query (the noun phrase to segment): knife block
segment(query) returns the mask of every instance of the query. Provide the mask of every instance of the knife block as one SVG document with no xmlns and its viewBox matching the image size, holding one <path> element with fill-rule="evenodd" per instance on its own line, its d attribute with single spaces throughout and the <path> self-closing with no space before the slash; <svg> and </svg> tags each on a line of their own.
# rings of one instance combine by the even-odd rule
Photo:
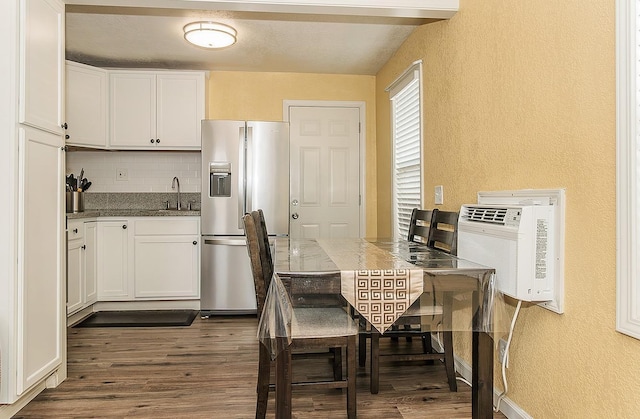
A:
<svg viewBox="0 0 640 419">
<path fill-rule="evenodd" d="M 72 191 L 74 192 L 66 192 L 66 213 L 76 213 L 84 211 L 84 193 L 82 192 Z"/>
</svg>

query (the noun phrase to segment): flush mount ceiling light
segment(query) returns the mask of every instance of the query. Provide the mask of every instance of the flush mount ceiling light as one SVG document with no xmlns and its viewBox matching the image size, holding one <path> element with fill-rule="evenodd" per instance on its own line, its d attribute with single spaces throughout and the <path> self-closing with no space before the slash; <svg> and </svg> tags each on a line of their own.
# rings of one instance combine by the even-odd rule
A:
<svg viewBox="0 0 640 419">
<path fill-rule="evenodd" d="M 237 33 L 235 29 L 227 25 L 212 22 L 200 21 L 188 24 L 184 26 L 184 36 L 187 41 L 197 46 L 214 49 L 227 47 L 235 43 Z"/>
</svg>

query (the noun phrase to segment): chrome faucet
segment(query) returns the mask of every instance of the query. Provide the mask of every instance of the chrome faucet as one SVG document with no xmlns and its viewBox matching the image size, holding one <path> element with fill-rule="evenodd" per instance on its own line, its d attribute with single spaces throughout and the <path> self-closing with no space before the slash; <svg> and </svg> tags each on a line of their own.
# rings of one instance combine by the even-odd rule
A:
<svg viewBox="0 0 640 419">
<path fill-rule="evenodd" d="M 174 177 L 172 183 L 172 189 L 176 189 L 176 184 L 177 186 L 177 204 L 176 208 L 179 212 L 181 209 L 181 200 L 180 189 L 180 185 L 178 177 Z"/>
</svg>

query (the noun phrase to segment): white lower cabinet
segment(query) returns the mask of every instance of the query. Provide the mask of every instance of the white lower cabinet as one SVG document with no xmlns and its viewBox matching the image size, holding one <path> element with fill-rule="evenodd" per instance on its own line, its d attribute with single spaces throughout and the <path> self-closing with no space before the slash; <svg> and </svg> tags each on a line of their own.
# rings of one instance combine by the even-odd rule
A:
<svg viewBox="0 0 640 419">
<path fill-rule="evenodd" d="M 198 299 L 200 294 L 200 229 L 198 217 L 141 217 L 124 220 L 98 222 L 98 301 L 179 300 Z"/>
<path fill-rule="evenodd" d="M 64 160 L 61 136 L 28 127 L 19 127 L 19 155 L 20 167 L 18 179 L 18 206 L 20 212 L 17 243 L 18 247 L 17 259 L 20 263 L 15 288 L 11 289 L 17 296 L 16 314 L 17 339 L 16 343 L 17 365 L 17 395 L 21 394 L 47 377 L 61 365 L 63 357 L 64 321 L 64 265 L 63 261 L 64 237 L 63 215 L 64 211 L 63 196 Z M 3 346 L 3 366 L 5 361 L 4 352 L 8 348 Z"/>
<path fill-rule="evenodd" d="M 135 256 L 134 268 L 135 288 L 135 298 L 197 298 L 199 294 L 199 237 L 187 235 L 181 236 L 136 236 L 134 240 Z"/>
<path fill-rule="evenodd" d="M 67 267 L 67 315 L 69 316 L 84 308 L 88 307 L 97 301 L 97 287 L 96 268 L 97 242 L 96 221 L 75 220 L 68 222 Z"/>
<path fill-rule="evenodd" d="M 83 283 L 84 287 L 84 305 L 85 307 L 95 303 L 97 300 L 98 291 L 97 286 L 97 222 L 93 221 L 84 223 L 85 246 L 84 251 L 84 279 Z"/>
<path fill-rule="evenodd" d="M 83 254 L 84 238 L 72 232 L 76 231 L 83 230 L 83 222 L 68 222 L 67 264 L 67 315 L 70 315 L 83 308 L 83 289 L 82 285 L 83 279 L 84 262 Z"/>
<path fill-rule="evenodd" d="M 0 418 L 12 417 L 30 400 L 47 387 L 54 387 L 67 378 L 66 359 L 64 229 L 64 174 L 65 162 L 61 124 L 64 108 L 61 103 L 64 50 L 64 2 L 57 0 L 1 0 L 0 50 L 3 56 L 0 66 L 1 118 L 0 129 L 2 145 L 0 165 L 5 183 L 0 216 L 0 252 L 2 256 L 0 282 Z"/>
<path fill-rule="evenodd" d="M 134 266 L 135 298 L 165 298 L 178 299 L 199 298 L 200 259 L 199 226 L 199 220 L 195 218 L 176 217 L 169 219 L 162 217 L 149 218 L 136 220 L 134 239 Z"/>
<path fill-rule="evenodd" d="M 129 283 L 129 220 L 115 220 L 111 221 L 98 221 L 98 241 L 97 252 L 98 256 L 97 260 L 98 290 L 97 297 L 99 301 L 108 301 L 129 300 L 133 297 Z"/>
</svg>

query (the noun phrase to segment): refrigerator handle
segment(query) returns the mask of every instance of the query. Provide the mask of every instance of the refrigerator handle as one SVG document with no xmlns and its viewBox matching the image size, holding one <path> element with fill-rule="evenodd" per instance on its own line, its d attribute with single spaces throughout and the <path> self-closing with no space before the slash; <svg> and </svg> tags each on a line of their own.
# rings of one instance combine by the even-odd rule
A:
<svg viewBox="0 0 640 419">
<path fill-rule="evenodd" d="M 244 236 L 238 236 L 238 238 L 211 239 L 205 239 L 204 242 L 205 245 L 213 245 L 236 246 L 246 246 L 246 240 Z"/>
<path fill-rule="evenodd" d="M 239 158 L 238 183 L 238 215 L 237 220 L 239 229 L 244 229 L 242 218 L 246 211 L 246 197 L 245 190 L 246 180 L 245 176 L 246 170 L 246 164 L 245 157 L 246 159 L 245 146 L 245 127 L 241 126 L 239 129 Z"/>
<path fill-rule="evenodd" d="M 255 162 L 253 161 L 254 157 L 253 152 L 253 128 L 247 124 L 246 137 L 246 170 L 245 175 L 246 185 L 245 192 L 246 200 L 246 204 L 245 211 L 248 212 L 254 210 L 252 198 L 253 198 L 253 173 L 252 169 L 254 166 Z"/>
</svg>

